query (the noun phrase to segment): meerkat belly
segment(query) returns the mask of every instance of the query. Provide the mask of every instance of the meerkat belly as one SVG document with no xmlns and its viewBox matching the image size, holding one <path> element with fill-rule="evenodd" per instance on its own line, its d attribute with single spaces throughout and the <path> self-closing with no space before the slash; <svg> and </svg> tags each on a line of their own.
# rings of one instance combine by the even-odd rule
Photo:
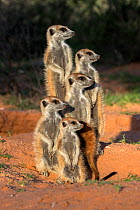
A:
<svg viewBox="0 0 140 210">
<path fill-rule="evenodd" d="M 70 141 L 68 142 L 63 143 L 63 148 L 64 146 L 65 150 L 69 157 L 71 163 L 71 165 L 74 158 L 76 152 L 75 151 L 76 149 L 74 144 L 72 144 L 74 143 Z"/>
<path fill-rule="evenodd" d="M 50 158 L 48 148 L 48 144 L 45 142 L 43 141 L 41 142 L 43 150 L 43 155 L 45 159 L 45 161 L 46 161 L 48 166 L 51 166 L 52 163 L 50 162 L 52 162 Z"/>
<path fill-rule="evenodd" d="M 64 84 L 62 84 L 61 80 L 60 82 L 60 77 L 58 73 L 54 72 L 54 76 L 55 90 L 56 95 L 54 96 L 56 96 L 62 100 L 64 100 L 66 92 L 66 88 L 65 88 Z"/>
<path fill-rule="evenodd" d="M 72 113 L 71 111 L 71 116 L 77 118 L 79 120 L 87 122 L 89 117 L 88 114 L 88 105 L 89 107 L 88 102 L 87 100 L 83 98 L 80 100 L 79 101 L 76 97 L 75 99 L 73 99 L 71 104 L 69 104 L 75 108 L 75 109 Z"/>
<path fill-rule="evenodd" d="M 65 72 L 66 62 L 66 60 L 64 50 L 61 46 L 60 48 L 56 49 L 55 48 L 54 55 L 55 55 L 54 58 L 54 63 L 55 63 L 59 66 L 64 69 Z"/>
<path fill-rule="evenodd" d="M 59 74 L 58 72 L 54 72 L 54 76 L 55 90 L 56 96 L 60 98 L 62 100 L 64 99 L 66 92 L 66 90 L 64 84 L 65 73 L 66 69 L 67 61 L 66 62 L 67 58 L 65 58 L 65 56 L 64 51 L 62 47 L 61 47 L 57 49 L 55 49 L 54 63 L 55 63 L 63 69 L 63 70 L 64 71 Z M 63 75 L 60 75 L 61 74 Z"/>
<path fill-rule="evenodd" d="M 58 118 L 52 117 L 51 119 L 47 119 L 47 121 L 44 121 L 41 126 L 39 131 L 42 133 L 46 134 L 53 142 L 57 136 L 59 131 L 58 126 L 60 122 L 60 119 Z"/>
<path fill-rule="evenodd" d="M 58 134 L 58 129 L 59 131 L 58 127 L 60 120 L 56 119 L 52 119 L 50 124 L 47 125 L 47 129 L 46 130 L 48 134 L 48 135 L 50 138 L 51 139 L 54 141 Z"/>
</svg>

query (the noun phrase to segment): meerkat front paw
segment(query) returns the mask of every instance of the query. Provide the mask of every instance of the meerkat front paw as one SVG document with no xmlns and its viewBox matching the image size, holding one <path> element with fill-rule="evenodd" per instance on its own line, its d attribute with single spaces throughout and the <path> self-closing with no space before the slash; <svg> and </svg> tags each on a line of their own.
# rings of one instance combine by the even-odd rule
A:
<svg viewBox="0 0 140 210">
<path fill-rule="evenodd" d="M 59 177 L 56 179 L 56 183 L 58 184 L 62 184 L 67 183 Z"/>
<path fill-rule="evenodd" d="M 47 177 L 49 176 L 49 172 L 47 171 L 43 171 L 41 174 Z"/>
<path fill-rule="evenodd" d="M 73 165 L 72 167 L 71 165 L 71 170 L 74 171 L 76 169 L 77 165 Z"/>
</svg>

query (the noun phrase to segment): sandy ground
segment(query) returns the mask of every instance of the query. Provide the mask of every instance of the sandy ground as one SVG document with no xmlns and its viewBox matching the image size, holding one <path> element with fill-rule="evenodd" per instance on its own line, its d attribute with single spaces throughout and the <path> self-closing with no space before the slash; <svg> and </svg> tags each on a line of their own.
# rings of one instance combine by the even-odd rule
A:
<svg viewBox="0 0 140 210">
<path fill-rule="evenodd" d="M 94 180 L 80 184 L 57 184 L 56 181 L 57 175 L 52 173 L 47 178 L 39 174 L 35 167 L 33 147 L 33 131 L 41 113 L 33 110 L 24 111 L 10 110 L 12 107 L 3 105 L 0 99 L 0 187 L 1 191 L 0 196 L 0 209 L 37 209 L 73 209 L 116 210 L 120 209 L 125 210 L 140 210 L 140 144 L 137 143 L 140 142 L 140 105 L 134 104 L 129 104 L 123 107 L 117 106 L 106 107 L 106 123 L 105 132 L 101 139 L 102 144 L 104 148 L 104 154 L 98 158 L 98 166 L 101 179 L 106 177 L 106 181 L 101 181 L 95 184 Z M 121 67 L 123 68 L 118 67 L 104 72 L 107 74 L 112 73 L 127 69 L 131 74 L 140 75 L 140 64 L 134 63 Z M 106 89 L 114 88 L 113 91 L 125 92 L 127 87 L 124 84 L 105 81 L 104 80 L 103 85 Z"/>
<path fill-rule="evenodd" d="M 64 184 L 60 185 L 55 182 L 57 175 L 53 173 L 47 178 L 39 174 L 36 170 L 34 160 L 33 143 L 33 130 L 36 123 L 40 116 L 40 113 L 35 111 L 11 111 L 8 109 L 0 109 L 0 126 L 1 130 L 0 147 L 0 184 L 1 192 L 0 197 L 1 205 L 1 209 L 52 209 L 50 208 L 59 209 L 113 209 L 140 209 L 140 202 L 139 198 L 140 194 L 140 182 L 137 180 L 126 182 L 125 179 L 132 174 L 135 180 L 135 175 L 140 178 L 140 144 L 135 145 L 126 143 L 111 143 L 112 141 L 117 142 L 119 141 L 118 137 L 121 134 L 129 132 L 131 138 L 131 142 L 140 141 L 139 126 L 139 116 L 125 115 L 120 114 L 120 108 L 122 111 L 122 107 L 115 106 L 113 107 L 106 107 L 106 114 L 107 124 L 104 135 L 101 140 L 104 142 L 104 155 L 99 157 L 98 164 L 101 179 L 109 175 L 111 176 L 104 182 L 94 183 L 94 182 L 79 184 Z M 140 111 L 140 105 L 127 105 L 123 110 L 130 110 L 134 109 Z M 9 131 L 5 129 L 10 126 Z M 124 140 L 128 141 L 128 137 Z M 120 140 L 123 139 L 121 135 Z M 113 183 L 109 181 L 114 181 Z"/>
</svg>

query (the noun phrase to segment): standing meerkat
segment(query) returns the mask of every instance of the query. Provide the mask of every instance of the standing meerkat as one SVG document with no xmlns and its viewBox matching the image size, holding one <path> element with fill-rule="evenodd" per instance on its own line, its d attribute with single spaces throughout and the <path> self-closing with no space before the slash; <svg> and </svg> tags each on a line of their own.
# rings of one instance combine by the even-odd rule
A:
<svg viewBox="0 0 140 210">
<path fill-rule="evenodd" d="M 47 31 L 47 43 L 48 45 L 45 51 L 44 58 L 45 70 L 44 75 L 45 73 L 45 89 L 47 93 L 48 97 L 49 96 L 53 95 L 58 97 L 62 100 L 64 99 L 65 95 L 65 83 L 66 79 L 70 74 L 72 70 L 72 52 L 70 47 L 65 42 L 65 40 L 70 38 L 76 33 L 68 28 L 68 27 L 60 25 L 54 25 L 50 27 L 49 27 Z"/>
<path fill-rule="evenodd" d="M 86 169 L 85 169 L 83 157 L 80 150 L 80 140 L 77 134 L 76 135 L 76 131 L 80 130 L 83 126 L 77 119 L 69 117 L 68 117 L 61 119 L 60 128 L 60 133 L 57 140 L 55 147 L 55 151 L 56 149 L 58 152 L 58 156 L 59 174 L 59 178 L 58 180 L 72 183 L 77 182 L 84 182 L 86 179 Z"/>
<path fill-rule="evenodd" d="M 92 63 L 96 61 L 101 57 L 94 52 L 94 51 L 87 49 L 81 49 L 76 53 L 75 60 L 76 68 L 74 72 L 77 73 L 82 73 L 94 79 L 95 82 L 94 85 L 89 88 L 87 88 L 87 94 L 88 94 L 90 99 L 91 99 L 91 118 L 90 125 L 91 123 L 96 130 L 97 136 L 99 139 L 100 137 L 104 131 L 104 127 L 105 121 L 104 112 L 103 93 L 101 86 L 99 84 L 100 81 L 98 71 L 93 67 Z"/>
<path fill-rule="evenodd" d="M 90 98 L 88 98 L 88 94 L 86 97 L 85 92 L 86 94 L 85 88 L 89 87 L 94 84 L 94 80 L 91 78 L 83 74 L 79 73 L 72 73 L 68 78 L 68 83 L 66 91 L 66 95 L 65 99 L 70 105 L 70 106 L 74 107 L 74 111 L 71 111 L 73 112 L 67 114 L 67 116 L 74 117 L 78 119 L 80 122 L 80 120 L 90 124 L 91 108 L 91 103 L 89 103 Z"/>
<path fill-rule="evenodd" d="M 70 104 L 70 106 L 74 107 L 76 109 L 72 112 L 65 115 L 67 116 L 74 117 L 81 121 L 83 121 L 84 125 L 84 128 L 79 131 L 79 136 L 82 140 L 83 144 L 82 147 L 83 151 L 91 170 L 95 176 L 95 180 L 99 180 L 99 174 L 97 166 L 98 152 L 100 155 L 100 147 L 96 132 L 96 129 L 91 127 L 90 124 L 91 124 L 92 104 L 91 98 L 90 98 L 88 93 L 85 89 L 91 87 L 94 85 L 94 79 L 80 73 L 72 73 L 68 78 L 68 83 L 65 100 Z"/>
<path fill-rule="evenodd" d="M 42 115 L 37 124 L 34 133 L 34 141 L 35 157 L 36 167 L 39 172 L 42 172 L 43 175 L 48 176 L 54 164 L 57 164 L 56 158 L 56 154 L 53 153 L 53 148 L 58 136 L 59 132 L 59 124 L 63 116 L 60 112 L 62 110 L 67 106 L 67 102 L 61 101 L 59 98 L 52 96 L 43 99 L 40 104 Z"/>
</svg>

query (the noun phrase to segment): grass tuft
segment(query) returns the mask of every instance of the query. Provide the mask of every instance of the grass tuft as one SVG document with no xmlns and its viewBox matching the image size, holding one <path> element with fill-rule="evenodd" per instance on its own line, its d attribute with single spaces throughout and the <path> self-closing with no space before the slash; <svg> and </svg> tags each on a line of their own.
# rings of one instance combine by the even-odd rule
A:
<svg viewBox="0 0 140 210">
<path fill-rule="evenodd" d="M 140 176 L 137 176 L 139 175 L 129 173 L 127 177 L 127 178 L 122 179 L 122 181 L 128 182 L 133 181 L 140 181 Z"/>
<path fill-rule="evenodd" d="M 115 104 L 118 105 L 122 106 L 123 105 L 127 104 L 128 103 L 140 103 L 140 90 L 139 92 L 135 91 L 130 92 L 125 94 L 113 94 L 111 93 L 105 94 L 105 102 L 106 104 L 111 106 Z"/>
<path fill-rule="evenodd" d="M 14 156 L 12 156 L 8 154 L 0 154 L 0 157 L 7 158 L 9 159 L 13 157 Z"/>
</svg>

